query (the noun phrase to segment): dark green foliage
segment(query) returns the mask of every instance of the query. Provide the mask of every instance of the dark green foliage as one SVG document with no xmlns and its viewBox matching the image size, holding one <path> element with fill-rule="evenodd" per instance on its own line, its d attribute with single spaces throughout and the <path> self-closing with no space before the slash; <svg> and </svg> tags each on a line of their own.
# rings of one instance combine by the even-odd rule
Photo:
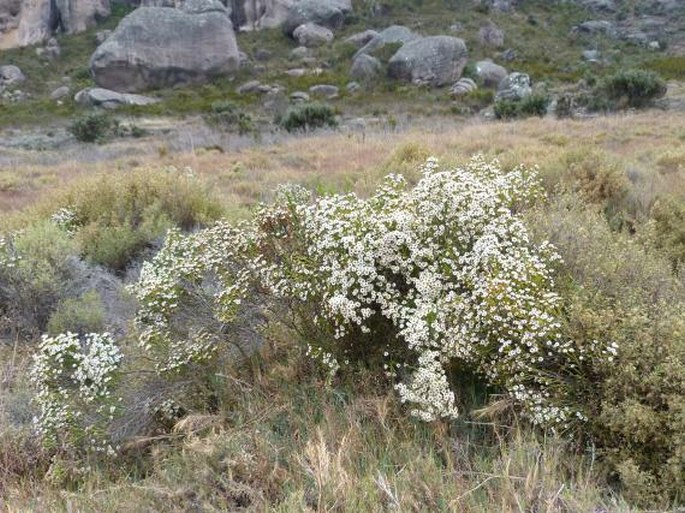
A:
<svg viewBox="0 0 685 513">
<path fill-rule="evenodd" d="M 241 135 L 255 132 L 255 127 L 254 122 L 251 116 L 241 110 L 232 102 L 225 100 L 219 100 L 212 103 L 210 107 L 210 111 L 205 118 L 209 124 L 216 126 L 223 129 L 237 129 Z"/>
<path fill-rule="evenodd" d="M 534 94 L 520 101 L 506 100 L 500 100 L 495 103 L 494 112 L 497 119 L 514 119 L 535 116 L 543 117 L 546 113 L 550 100 L 548 96 L 540 94 Z"/>
<path fill-rule="evenodd" d="M 308 131 L 326 126 L 331 127 L 337 127 L 337 122 L 333 109 L 328 105 L 317 103 L 309 103 L 292 107 L 281 117 L 276 121 L 280 126 L 289 132 L 300 131 Z"/>
<path fill-rule="evenodd" d="M 82 142 L 103 142 L 108 138 L 112 136 L 116 133 L 118 126 L 118 122 L 105 113 L 91 113 L 82 117 L 75 119 L 68 128 L 69 132 L 73 134 L 76 139 Z"/>
<path fill-rule="evenodd" d="M 603 110 L 599 108 L 603 101 L 612 111 L 624 108 L 641 108 L 649 105 L 654 100 L 663 96 L 666 92 L 666 85 L 663 79 L 653 71 L 633 70 L 624 70 L 602 79 L 595 89 L 594 94 L 597 99 L 591 106 L 596 110 Z"/>
</svg>

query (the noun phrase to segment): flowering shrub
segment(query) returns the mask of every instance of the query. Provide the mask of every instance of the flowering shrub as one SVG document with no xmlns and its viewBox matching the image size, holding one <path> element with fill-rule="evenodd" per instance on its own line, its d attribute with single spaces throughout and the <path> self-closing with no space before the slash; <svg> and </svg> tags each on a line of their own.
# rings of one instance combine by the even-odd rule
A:
<svg viewBox="0 0 685 513">
<path fill-rule="evenodd" d="M 550 265 L 560 259 L 549 244 L 534 245 L 515 208 L 535 199 L 540 191 L 534 172 L 521 167 L 507 173 L 477 157 L 462 169 L 441 170 L 435 160 L 429 160 L 423 170 L 423 179 L 411 190 L 402 177 L 390 175 L 372 198 L 361 199 L 352 194 L 327 197 L 312 203 L 302 201 L 305 195 L 286 194 L 283 201 L 261 212 L 259 223 L 267 227 L 262 244 L 269 247 L 259 271 L 264 284 L 280 297 L 293 298 L 318 306 L 317 326 L 330 330 L 336 342 L 325 347 L 341 360 L 364 348 L 353 347 L 361 340 L 366 344 L 386 344 L 383 353 L 389 367 L 408 364 L 414 370 L 396 386 L 402 400 L 413 405 L 412 414 L 424 420 L 457 416 L 456 399 L 448 377 L 454 364 L 465 365 L 481 374 L 491 383 L 503 387 L 535 424 L 566 425 L 574 418 L 583 419 L 583 413 L 567 403 L 559 373 L 572 370 L 582 358 L 606 358 L 606 347 L 596 343 L 582 347 L 562 337 L 558 317 L 560 298 L 555 294 Z M 388 343 L 388 332 L 396 342 Z"/>
<path fill-rule="evenodd" d="M 118 399 L 112 394 L 122 357 L 122 353 L 109 334 L 88 333 L 82 337 L 70 332 L 53 337 L 43 335 L 31 371 L 31 379 L 37 389 L 36 399 L 40 412 L 34 420 L 37 430 L 46 446 L 59 451 L 67 451 L 71 453 L 104 453 L 108 455 L 116 455 L 116 449 L 109 443 L 106 428 L 117 413 Z"/>
<path fill-rule="evenodd" d="M 140 329 L 140 345 L 152 355 L 158 372 L 162 373 L 182 371 L 192 364 L 210 361 L 220 348 L 230 345 L 230 324 L 237 319 L 239 309 L 247 293 L 250 271 L 237 265 L 247 251 L 246 242 L 241 231 L 225 223 L 220 223 L 211 228 L 186 237 L 176 229 L 169 232 L 164 246 L 152 261 L 144 263 L 139 281 L 129 288 L 141 304 L 135 321 Z"/>
</svg>

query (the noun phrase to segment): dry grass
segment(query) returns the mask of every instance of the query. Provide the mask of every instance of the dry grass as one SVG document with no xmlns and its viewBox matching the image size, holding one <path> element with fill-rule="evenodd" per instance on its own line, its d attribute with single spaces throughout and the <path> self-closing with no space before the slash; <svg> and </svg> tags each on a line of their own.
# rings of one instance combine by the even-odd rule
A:
<svg viewBox="0 0 685 513">
<path fill-rule="evenodd" d="M 397 165 L 392 156 L 413 144 L 446 161 L 462 162 L 476 152 L 499 158 L 506 167 L 520 163 L 540 166 L 550 183 L 558 183 L 558 174 L 564 174 L 568 153 L 582 151 L 595 151 L 621 162 L 622 170 L 640 188 L 636 193 L 636 201 L 647 208 L 659 193 L 685 195 L 685 183 L 680 159 L 685 151 L 685 125 L 681 114 L 652 111 L 583 120 L 534 119 L 508 123 L 471 121 L 457 125 L 446 118 L 420 122 L 416 127 L 398 132 L 388 130 L 328 132 L 302 137 L 286 137 L 258 145 L 237 144 L 237 149 L 225 152 L 220 149 L 233 144 L 224 140 L 214 141 L 215 134 L 200 130 L 188 135 L 191 151 L 170 151 L 164 142 L 151 138 L 134 146 L 137 156 L 104 160 L 81 153 L 76 160 L 62 161 L 56 164 L 44 163 L 23 164 L 28 158 L 17 155 L 11 164 L 0 171 L 0 183 L 13 184 L 0 189 L 0 211 L 15 211 L 87 173 L 125 173 L 137 168 L 174 166 L 178 168 L 189 167 L 210 181 L 230 211 L 240 218 L 259 201 L 268 200 L 270 192 L 280 183 L 298 182 L 321 192 L 347 190 L 364 194 L 373 189 L 383 175 L 392 170 L 413 172 L 414 166 Z M 125 149 L 107 151 L 115 157 Z"/>
</svg>

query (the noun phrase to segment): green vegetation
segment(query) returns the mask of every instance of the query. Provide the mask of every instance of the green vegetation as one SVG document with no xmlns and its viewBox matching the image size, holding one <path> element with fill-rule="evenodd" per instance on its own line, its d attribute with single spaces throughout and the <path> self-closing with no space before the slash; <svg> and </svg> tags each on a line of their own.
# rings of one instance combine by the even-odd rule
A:
<svg viewBox="0 0 685 513">
<path fill-rule="evenodd" d="M 105 113 L 99 113 L 91 113 L 74 120 L 68 128 L 69 132 L 78 140 L 82 142 L 96 142 L 101 143 L 105 141 L 116 133 L 118 128 L 118 122 Z"/>
<path fill-rule="evenodd" d="M 521 100 L 499 100 L 495 102 L 494 111 L 496 118 L 505 120 L 510 119 L 523 118 L 531 116 L 543 117 L 547 112 L 547 108 L 550 102 L 549 96 L 541 94 L 533 94 Z"/>
<path fill-rule="evenodd" d="M 319 128 L 326 127 L 335 127 L 338 125 L 333 109 L 328 105 L 317 103 L 305 103 L 305 104 L 294 106 L 288 109 L 285 114 L 276 120 L 277 124 L 289 132 L 303 131 L 305 132 Z"/>
<path fill-rule="evenodd" d="M 641 108 L 647 106 L 654 100 L 663 96 L 666 92 L 666 84 L 660 76 L 653 72 L 638 70 L 624 70 L 603 78 L 597 86 L 594 93 L 597 102 L 603 103 L 613 110 L 624 108 Z"/>
</svg>

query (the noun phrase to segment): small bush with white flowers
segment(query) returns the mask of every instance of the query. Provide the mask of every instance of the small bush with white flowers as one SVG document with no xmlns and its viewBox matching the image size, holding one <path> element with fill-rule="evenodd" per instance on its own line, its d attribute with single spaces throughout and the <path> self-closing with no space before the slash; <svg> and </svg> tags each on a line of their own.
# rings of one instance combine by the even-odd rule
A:
<svg viewBox="0 0 685 513">
<path fill-rule="evenodd" d="M 86 455 L 99 454 L 112 456 L 117 453 L 109 438 L 107 428 L 118 412 L 118 399 L 113 393 L 123 355 L 110 334 L 89 333 L 81 336 L 70 332 L 51 337 L 45 334 L 35 355 L 30 377 L 37 390 L 35 400 L 39 408 L 39 415 L 33 420 L 45 446 L 59 454 L 71 456 L 78 454 Z"/>
<path fill-rule="evenodd" d="M 616 349 L 610 342 L 579 344 L 563 337 L 559 320 L 561 301 L 555 292 L 551 267 L 559 258 L 550 244 L 533 245 L 516 209 L 534 200 L 541 191 L 534 171 L 520 167 L 505 173 L 497 164 L 477 158 L 461 169 L 442 169 L 430 158 L 424 167 L 422 180 L 411 190 L 401 176 L 390 175 L 374 196 L 364 200 L 352 194 L 324 197 L 312 203 L 305 192 L 284 194 L 282 200 L 258 215 L 259 271 L 263 285 L 299 308 L 310 306 L 299 318 L 309 326 L 310 344 L 320 344 L 322 354 L 333 355 L 336 366 L 352 360 L 369 362 L 378 356 L 387 370 L 398 378 L 396 388 L 403 402 L 411 405 L 411 414 L 427 421 L 457 416 L 457 402 L 451 373 L 457 366 L 475 371 L 491 384 L 503 388 L 533 423 L 560 428 L 586 418 L 581 405 L 572 403 L 564 377 L 574 373 L 583 359 L 611 360 Z"/>
</svg>

